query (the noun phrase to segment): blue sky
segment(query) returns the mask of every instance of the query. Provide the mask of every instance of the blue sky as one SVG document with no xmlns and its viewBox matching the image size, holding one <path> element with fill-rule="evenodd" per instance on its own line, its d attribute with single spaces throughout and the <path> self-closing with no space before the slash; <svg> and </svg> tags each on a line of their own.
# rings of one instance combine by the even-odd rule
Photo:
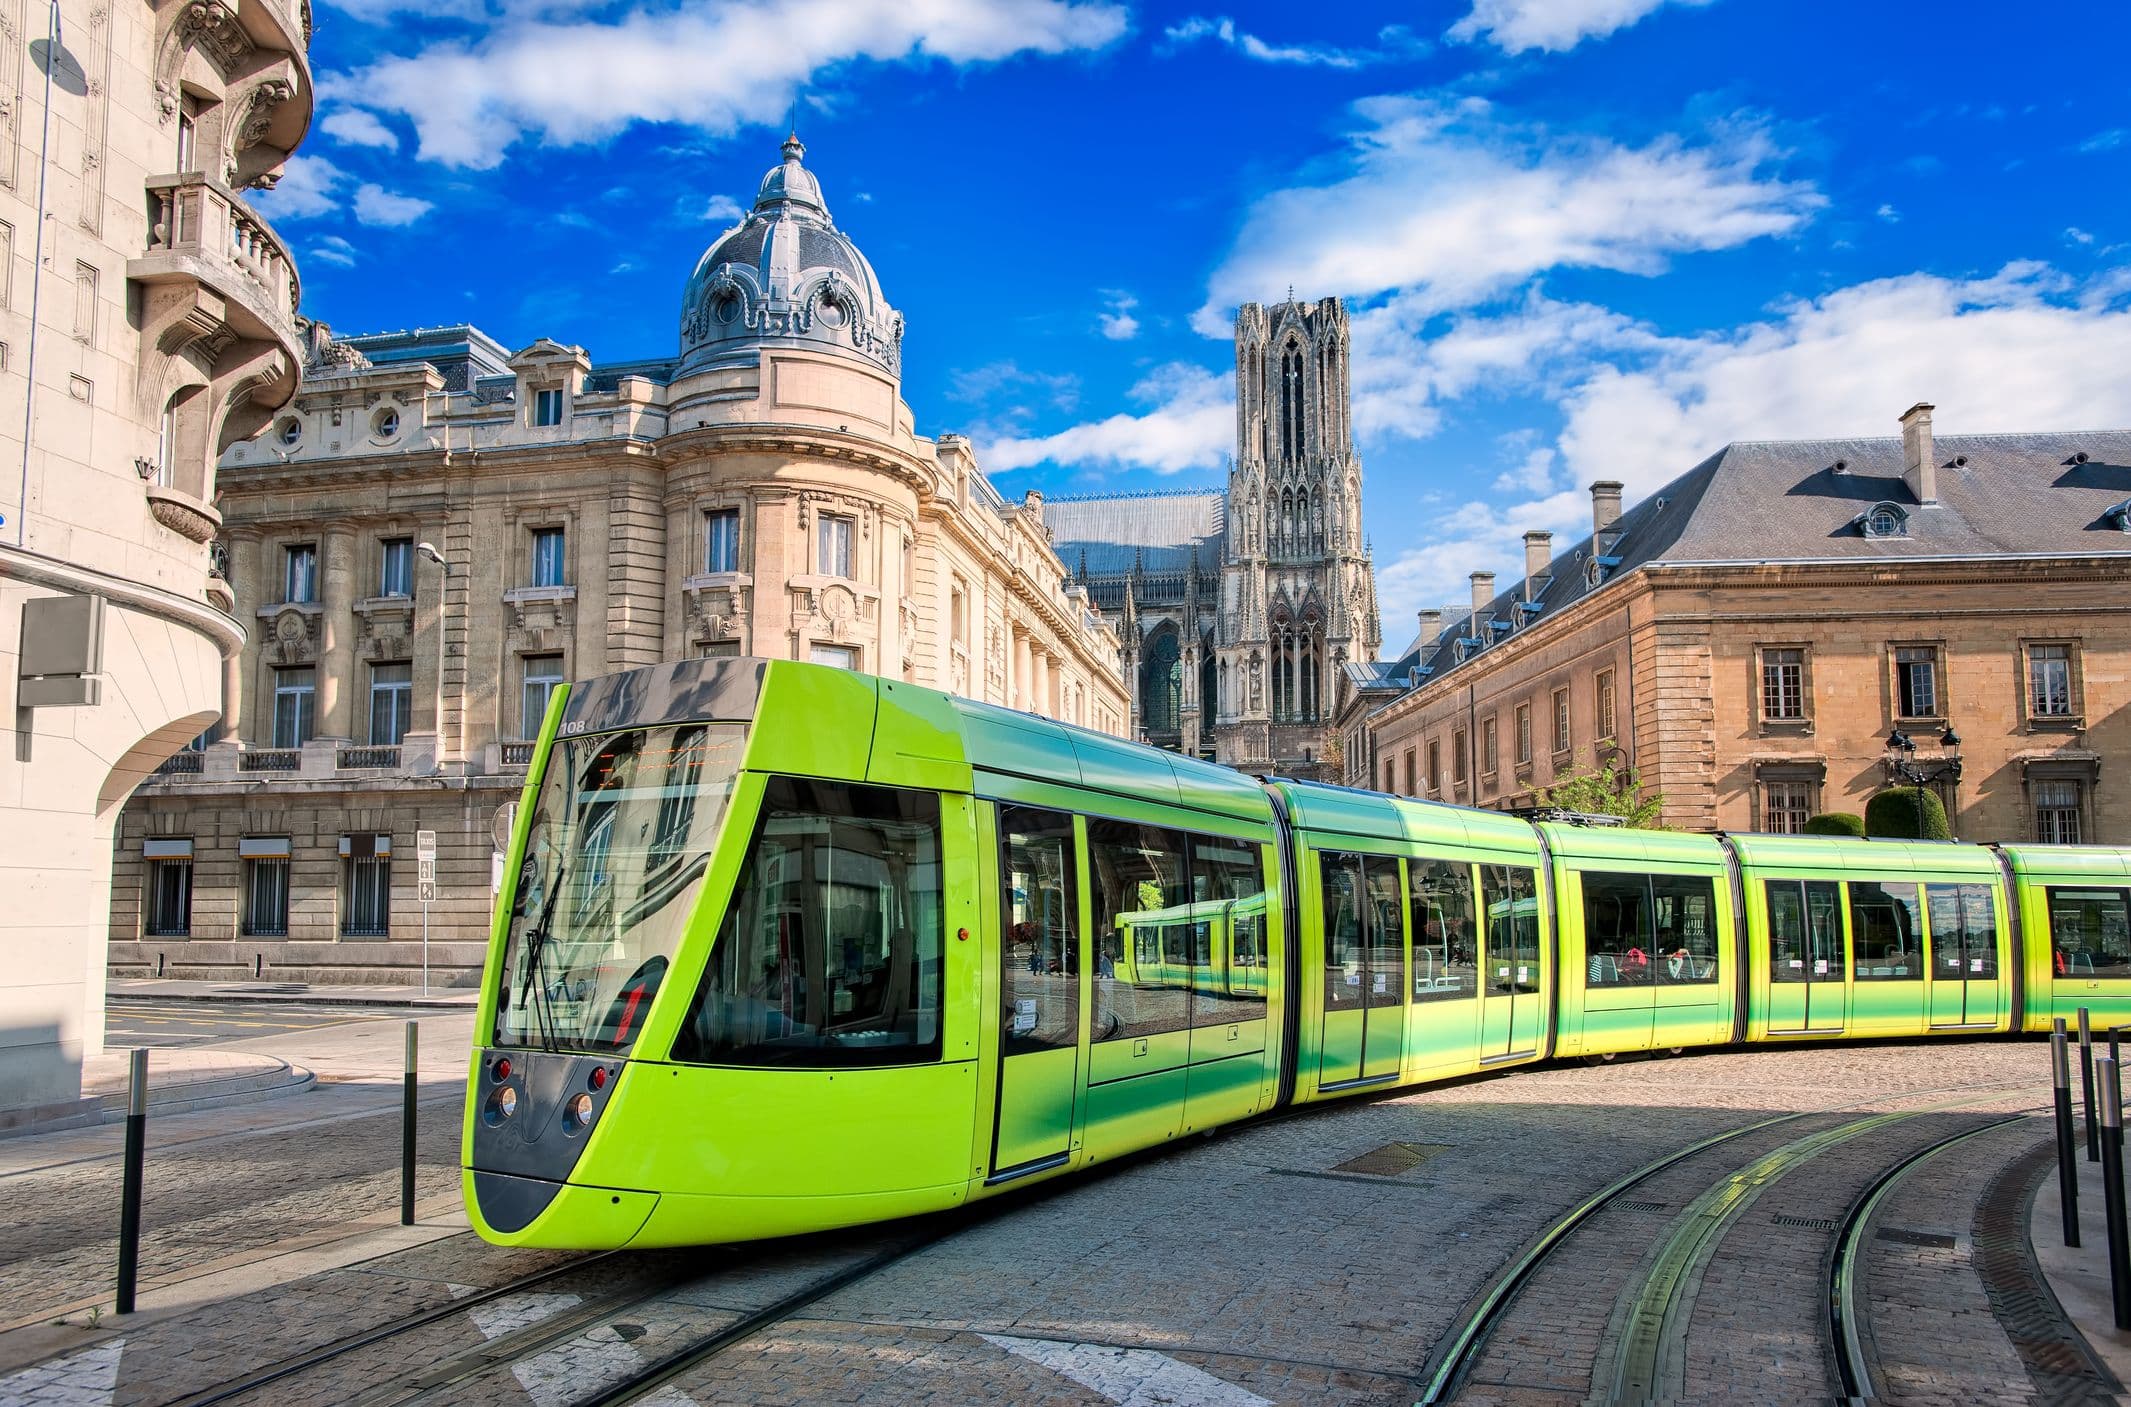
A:
<svg viewBox="0 0 2131 1407">
<path fill-rule="evenodd" d="M 512 347 L 549 335 L 610 361 L 671 353 L 681 287 L 699 254 L 748 203 L 794 109 L 835 219 L 867 252 L 907 323 L 903 388 L 921 433 L 967 432 L 1005 492 L 1073 493 L 1218 485 L 1234 439 L 1226 317 L 1238 301 L 1342 295 L 1355 319 L 1356 414 L 1388 649 L 1409 640 L 1416 607 L 1462 599 L 1469 570 L 1519 571 L 1523 531 L 1587 526 L 1589 481 L 1619 477 L 1639 497 L 1733 439 L 1894 433 L 1902 409 L 1932 399 L 1940 433 L 2131 424 L 2131 108 L 2113 56 L 2131 44 L 2131 6 L 1811 3 L 1807 0 L 1465 0 L 1399 5 L 1139 5 L 1097 0 L 675 0 L 631 7 L 584 0 L 326 0 L 317 11 L 318 124 L 280 186 L 259 204 L 300 254 L 307 312 L 349 332 L 470 320 Z"/>
</svg>

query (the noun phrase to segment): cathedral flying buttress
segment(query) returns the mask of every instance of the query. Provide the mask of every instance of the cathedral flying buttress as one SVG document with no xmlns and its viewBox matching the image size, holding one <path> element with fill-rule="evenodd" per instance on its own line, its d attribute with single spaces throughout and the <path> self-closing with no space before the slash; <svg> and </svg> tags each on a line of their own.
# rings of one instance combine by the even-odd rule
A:
<svg viewBox="0 0 2131 1407">
<path fill-rule="evenodd" d="M 1225 491 L 1050 500 L 1044 513 L 1061 557 L 1120 628 L 1134 700 L 1133 733 L 1149 741 L 1254 771 L 1333 776 L 1325 751 L 1348 681 L 1345 665 L 1375 659 L 1381 642 L 1372 564 L 1361 530 L 1361 466 L 1352 442 L 1349 322 L 1342 302 L 1333 299 L 1240 307 L 1235 326 L 1237 441 Z"/>
</svg>

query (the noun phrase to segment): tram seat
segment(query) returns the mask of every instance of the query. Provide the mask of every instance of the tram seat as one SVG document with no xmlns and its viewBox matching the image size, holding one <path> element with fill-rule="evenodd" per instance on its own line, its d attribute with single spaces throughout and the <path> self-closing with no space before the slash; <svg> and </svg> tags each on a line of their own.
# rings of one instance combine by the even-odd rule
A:
<svg viewBox="0 0 2131 1407">
<path fill-rule="evenodd" d="M 2084 972 L 2090 975 L 2094 972 L 2094 966 L 2092 954 L 2084 952 L 2072 952 L 2067 955 L 2068 971 L 2073 973 Z"/>
</svg>

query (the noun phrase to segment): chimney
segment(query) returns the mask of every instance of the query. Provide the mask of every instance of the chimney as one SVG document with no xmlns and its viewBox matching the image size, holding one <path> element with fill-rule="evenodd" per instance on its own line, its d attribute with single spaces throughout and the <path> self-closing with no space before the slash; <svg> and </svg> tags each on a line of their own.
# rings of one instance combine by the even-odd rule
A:
<svg viewBox="0 0 2131 1407">
<path fill-rule="evenodd" d="M 1537 530 L 1524 533 L 1525 561 L 1525 593 L 1527 601 L 1535 599 L 1538 593 L 1537 580 L 1547 575 L 1551 560 L 1551 532 Z"/>
<path fill-rule="evenodd" d="M 1919 402 L 1901 415 L 1904 461 L 1904 480 L 1920 503 L 1937 503 L 1936 469 L 1932 422 L 1933 404 Z"/>
<path fill-rule="evenodd" d="M 1488 609 L 1493 597 L 1495 574 L 1488 571 L 1476 571 L 1470 574 L 1472 619 L 1469 634 L 1484 641 L 1488 638 L 1487 629 Z"/>
<path fill-rule="evenodd" d="M 1623 485 L 1620 481 L 1603 480 L 1594 482 L 1590 486 L 1592 505 L 1594 539 L 1611 528 L 1621 515 Z"/>
<path fill-rule="evenodd" d="M 1440 636 L 1442 613 L 1440 608 L 1429 608 L 1418 611 L 1419 629 L 1419 644 L 1423 649 L 1434 646 Z"/>
</svg>

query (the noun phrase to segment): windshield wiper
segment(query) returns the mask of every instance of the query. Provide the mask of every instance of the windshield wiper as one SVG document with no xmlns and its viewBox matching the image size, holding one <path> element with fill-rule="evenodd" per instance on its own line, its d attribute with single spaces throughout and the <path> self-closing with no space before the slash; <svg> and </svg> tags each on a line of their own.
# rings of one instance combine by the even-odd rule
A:
<svg viewBox="0 0 2131 1407">
<path fill-rule="evenodd" d="M 520 999 L 522 1004 L 530 994 L 534 999 L 532 1004 L 544 1047 L 551 1049 L 557 1048 L 556 1026 L 547 976 L 546 951 L 554 915 L 560 904 L 566 883 L 569 866 L 566 858 L 559 861 L 553 883 L 538 919 L 527 938 L 527 969 Z"/>
</svg>

